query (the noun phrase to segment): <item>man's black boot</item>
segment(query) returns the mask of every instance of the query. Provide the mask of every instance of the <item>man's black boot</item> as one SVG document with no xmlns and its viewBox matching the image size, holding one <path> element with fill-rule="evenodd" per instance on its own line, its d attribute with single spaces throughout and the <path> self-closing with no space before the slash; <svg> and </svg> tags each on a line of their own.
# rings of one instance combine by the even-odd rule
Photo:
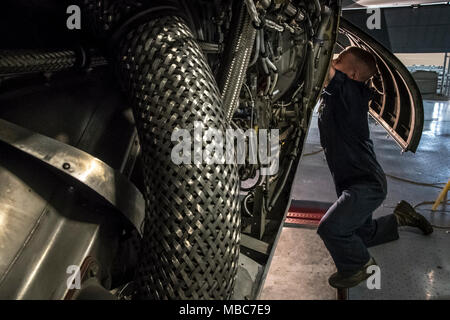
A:
<svg viewBox="0 0 450 320">
<path fill-rule="evenodd" d="M 397 220 L 399 226 L 407 226 L 416 227 L 420 229 L 425 235 L 429 235 L 434 231 L 432 226 L 425 217 L 415 211 L 413 207 L 407 202 L 403 200 L 398 203 L 398 204 L 394 210 L 394 214 Z"/>
<path fill-rule="evenodd" d="M 349 288 L 353 287 L 357 285 L 371 276 L 371 273 L 367 273 L 367 268 L 372 265 L 377 265 L 373 257 L 371 257 L 368 263 L 367 263 L 360 269 L 350 274 L 337 272 L 330 276 L 329 280 L 329 284 L 333 287 L 337 289 Z"/>
</svg>

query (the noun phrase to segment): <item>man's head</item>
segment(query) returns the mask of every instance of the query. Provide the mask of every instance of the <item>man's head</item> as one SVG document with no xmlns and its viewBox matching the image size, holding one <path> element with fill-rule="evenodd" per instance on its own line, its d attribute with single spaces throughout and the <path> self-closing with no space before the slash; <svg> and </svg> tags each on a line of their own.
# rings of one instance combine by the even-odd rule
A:
<svg viewBox="0 0 450 320">
<path fill-rule="evenodd" d="M 336 69 L 346 74 L 350 78 L 354 80 L 364 82 L 371 78 L 375 74 L 377 70 L 376 61 L 373 55 L 369 52 L 360 48 L 356 47 L 348 47 L 343 51 L 342 51 L 336 59 L 332 61 L 332 66 Z"/>
</svg>

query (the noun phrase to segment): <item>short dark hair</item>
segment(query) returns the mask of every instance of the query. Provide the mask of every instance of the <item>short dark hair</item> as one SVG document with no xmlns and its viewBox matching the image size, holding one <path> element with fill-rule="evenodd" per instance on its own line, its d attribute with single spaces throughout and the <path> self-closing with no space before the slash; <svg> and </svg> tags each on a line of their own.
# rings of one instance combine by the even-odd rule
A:
<svg viewBox="0 0 450 320">
<path fill-rule="evenodd" d="M 354 46 L 350 46 L 345 49 L 341 54 L 345 55 L 350 54 L 354 57 L 358 66 L 362 79 L 360 80 L 365 81 L 371 78 L 377 71 L 377 67 L 376 60 L 373 54 L 368 51 L 358 47 Z"/>
</svg>

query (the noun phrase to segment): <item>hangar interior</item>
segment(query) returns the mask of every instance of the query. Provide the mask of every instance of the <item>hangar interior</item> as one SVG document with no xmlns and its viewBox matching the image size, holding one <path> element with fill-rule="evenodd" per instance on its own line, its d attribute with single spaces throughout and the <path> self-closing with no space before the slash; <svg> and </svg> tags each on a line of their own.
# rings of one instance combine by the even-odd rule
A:
<svg viewBox="0 0 450 320">
<path fill-rule="evenodd" d="M 433 204 L 440 192 L 444 197 L 450 175 L 450 4 L 406 0 L 397 2 L 370 0 L 78 0 L 23 0 L 6 0 L 0 6 L 0 299 L 96 299 L 127 300 L 150 299 L 202 300 L 259 299 L 450 299 L 450 216 L 447 197 Z M 387 175 L 388 196 L 374 214 L 375 218 L 390 214 L 401 199 L 411 203 L 435 228 L 428 237 L 409 227 L 400 227 L 400 240 L 369 249 L 380 267 L 381 286 L 370 290 L 365 284 L 337 291 L 326 280 L 337 270 L 317 231 L 319 221 L 336 198 L 335 188 L 319 138 L 318 111 L 332 73 L 362 90 L 346 97 L 367 99 L 357 121 L 366 133 L 368 121 L 376 156 Z M 205 133 L 211 129 L 242 134 L 235 153 L 261 152 L 245 162 L 211 147 L 225 146 Z M 344 75 L 333 58 L 350 45 L 364 57 L 362 64 L 371 71 Z M 366 22 L 374 14 L 380 26 L 371 30 Z M 369 161 L 363 162 L 367 169 L 362 177 L 370 182 Z M 212 163 L 201 158 L 215 154 Z M 378 11 L 376 4 L 388 4 Z M 364 146 L 372 144 L 364 137 Z"/>
<path fill-rule="evenodd" d="M 381 289 L 368 289 L 365 283 L 341 293 L 327 285 L 327 277 L 336 269 L 314 226 L 285 225 L 261 294 L 261 299 L 328 299 L 347 298 L 351 300 L 428 299 L 450 299 L 450 219 L 449 206 L 445 204 L 435 211 L 430 208 L 450 175 L 450 118 L 449 97 L 446 93 L 445 80 L 438 86 L 437 77 L 444 79 L 448 73 L 447 53 L 450 49 L 450 6 L 445 4 L 427 6 L 395 8 L 385 8 L 381 10 L 382 26 L 380 30 L 367 31 L 395 53 L 440 53 L 440 68 L 434 79 L 432 95 L 422 92 L 425 120 L 420 144 L 416 153 L 401 153 L 395 141 L 387 137 L 385 130 L 374 121 L 370 122 L 371 137 L 374 142 L 376 154 L 388 177 L 388 194 L 386 200 L 374 213 L 374 217 L 390 214 L 400 200 L 405 200 L 414 205 L 425 203 L 416 208 L 435 226 L 433 235 L 426 237 L 413 228 L 402 227 L 399 240 L 369 249 L 381 267 Z M 320 145 L 317 123 L 317 115 L 315 111 L 307 140 L 306 151 L 299 165 L 299 171 L 292 194 L 293 205 L 302 206 L 310 205 L 328 207 L 337 199 L 331 175 Z M 343 16 L 362 27 L 369 15 L 365 9 L 343 11 Z M 428 70 L 433 63 L 422 60 L 422 66 L 414 66 L 415 70 Z M 421 185 L 414 182 L 429 184 Z"/>
<path fill-rule="evenodd" d="M 434 212 L 431 211 L 431 203 L 416 209 L 437 226 L 431 236 L 425 237 L 420 232 L 408 227 L 401 228 L 399 240 L 369 249 L 379 263 L 381 270 L 381 290 L 369 290 L 364 283 L 355 288 L 351 288 L 348 293 L 348 299 L 448 299 L 450 295 L 450 271 L 449 238 L 450 217 L 447 205 Z M 284 226 L 261 296 L 262 299 L 337 299 L 337 292 L 327 284 L 327 277 L 336 270 L 325 247 L 316 233 L 316 228 L 306 226 L 300 227 Z M 450 156 L 449 120 L 450 114 L 448 101 L 430 101 L 424 101 L 425 115 L 425 124 L 421 144 L 416 154 L 401 154 L 395 142 L 386 138 L 386 132 L 378 125 L 371 123 L 370 128 L 377 156 L 386 173 L 413 181 L 431 183 L 445 182 L 449 172 L 448 160 Z M 336 192 L 323 153 L 318 153 L 303 158 L 300 164 L 302 170 L 294 187 L 292 201 L 312 201 L 327 206 L 336 200 Z M 424 201 L 434 201 L 440 192 L 439 188 L 416 185 L 388 177 L 388 195 L 381 207 L 376 210 L 374 217 L 392 213 L 394 207 L 401 200 L 405 200 L 414 205 Z M 306 153 L 320 150 L 316 115 L 309 132 Z M 306 183 L 312 187 L 305 188 Z"/>
</svg>

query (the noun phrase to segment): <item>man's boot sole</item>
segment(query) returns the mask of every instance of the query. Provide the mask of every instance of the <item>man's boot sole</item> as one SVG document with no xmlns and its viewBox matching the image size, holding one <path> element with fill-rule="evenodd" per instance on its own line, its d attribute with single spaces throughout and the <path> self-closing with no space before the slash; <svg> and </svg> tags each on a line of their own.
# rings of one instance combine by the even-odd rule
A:
<svg viewBox="0 0 450 320">
<path fill-rule="evenodd" d="M 413 219 L 416 223 L 418 228 L 425 234 L 423 235 L 428 235 L 432 233 L 433 232 L 433 228 L 432 226 L 427 219 L 420 214 L 418 214 L 410 204 L 403 200 L 395 207 L 394 213 L 400 216 L 403 216 L 408 215 L 408 219 L 409 218 Z"/>
<path fill-rule="evenodd" d="M 363 273 L 363 276 L 359 279 L 352 282 L 347 283 L 344 285 L 337 285 L 331 281 L 334 275 L 338 274 L 337 273 L 333 274 L 328 280 L 329 285 L 337 289 L 346 289 L 351 288 L 356 286 L 367 279 L 373 274 L 367 273 L 367 268 L 374 265 L 377 266 L 377 264 L 374 258 L 372 256 L 371 258 L 367 264 L 362 268 L 364 269 L 357 272 L 359 273 Z"/>
</svg>

